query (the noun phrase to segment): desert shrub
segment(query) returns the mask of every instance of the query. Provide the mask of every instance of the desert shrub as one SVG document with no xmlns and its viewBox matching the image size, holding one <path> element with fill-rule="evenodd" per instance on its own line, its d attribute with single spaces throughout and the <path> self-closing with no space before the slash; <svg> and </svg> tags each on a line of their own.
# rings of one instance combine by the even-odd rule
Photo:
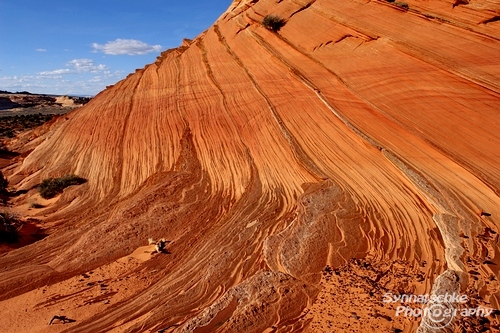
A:
<svg viewBox="0 0 500 333">
<path fill-rule="evenodd" d="M 43 208 L 46 207 L 42 205 L 35 202 L 35 203 L 30 204 L 30 208 L 41 209 L 39 208 Z"/>
<path fill-rule="evenodd" d="M 399 7 L 403 8 L 403 9 L 407 10 L 409 9 L 409 5 L 407 3 L 403 2 L 395 2 L 393 3 Z"/>
<path fill-rule="evenodd" d="M 15 137 L 15 135 L 13 131 L 14 130 L 9 129 L 5 131 L 4 131 L 3 135 L 7 137 L 7 138 L 11 138 Z"/>
<path fill-rule="evenodd" d="M 20 236 L 19 231 L 22 227 L 23 224 L 17 218 L 14 214 L 4 212 L 0 212 L 0 243 L 15 243 L 19 240 Z"/>
<path fill-rule="evenodd" d="M 49 199 L 63 192 L 66 187 L 73 185 L 78 185 L 82 184 L 86 182 L 86 180 L 73 174 L 69 175 L 66 175 L 62 177 L 58 178 L 48 178 L 43 180 L 39 186 L 39 192 L 41 196 L 45 199 Z"/>
<path fill-rule="evenodd" d="M 266 28 L 272 31 L 276 32 L 280 30 L 280 28 L 284 26 L 286 22 L 284 19 L 278 16 L 274 15 L 269 15 L 265 16 L 262 22 L 262 25 Z"/>
<path fill-rule="evenodd" d="M 13 138 L 19 133 L 40 126 L 54 118 L 55 114 L 45 114 L 37 113 L 39 114 L 7 116 L 0 117 L 0 137 Z"/>
</svg>

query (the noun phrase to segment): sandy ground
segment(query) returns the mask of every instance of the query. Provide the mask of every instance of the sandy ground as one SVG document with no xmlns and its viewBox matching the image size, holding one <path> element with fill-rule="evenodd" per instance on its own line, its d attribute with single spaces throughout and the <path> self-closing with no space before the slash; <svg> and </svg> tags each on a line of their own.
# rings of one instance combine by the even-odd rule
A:
<svg viewBox="0 0 500 333">
<path fill-rule="evenodd" d="M 137 248 L 131 255 L 119 259 L 109 264 L 49 286 L 42 287 L 0 303 L 0 310 L 3 314 L 0 326 L 5 333 L 12 332 L 28 331 L 41 333 L 46 332 L 58 332 L 69 329 L 75 323 L 91 317 L 134 295 L 149 286 L 151 280 L 147 271 L 136 271 L 140 264 L 154 256 L 154 245 Z M 63 316 L 75 321 L 71 323 L 63 323 L 56 319 L 52 325 L 48 325 L 54 316 Z"/>
</svg>

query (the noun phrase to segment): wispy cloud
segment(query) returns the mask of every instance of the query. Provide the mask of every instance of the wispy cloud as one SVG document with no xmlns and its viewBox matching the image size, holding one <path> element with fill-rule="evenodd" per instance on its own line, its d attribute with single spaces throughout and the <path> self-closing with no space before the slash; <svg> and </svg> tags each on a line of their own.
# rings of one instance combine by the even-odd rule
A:
<svg viewBox="0 0 500 333">
<path fill-rule="evenodd" d="M 43 48 L 37 48 L 36 51 L 39 52 L 46 52 L 47 50 Z"/>
<path fill-rule="evenodd" d="M 91 73 L 86 73 L 76 76 L 70 80 L 61 75 L 54 75 L 50 76 L 46 75 L 7 76 L 0 76 L 0 90 L 14 91 L 29 91 L 33 93 L 69 94 L 75 94 L 94 95 L 101 91 L 107 86 L 116 83 L 116 81 L 122 78 L 124 74 L 123 71 L 117 71 L 111 72 L 107 71 L 100 75 L 95 75 Z"/>
<path fill-rule="evenodd" d="M 102 73 L 108 71 L 108 67 L 102 64 L 96 65 L 92 59 L 82 58 L 84 59 L 74 59 L 66 63 L 67 68 L 48 71 L 39 72 L 38 74 L 42 76 L 57 76 L 65 74 L 88 73 L 88 72 L 93 73 Z"/>
<path fill-rule="evenodd" d="M 110 41 L 105 44 L 92 43 L 92 46 L 95 52 L 102 52 L 109 55 L 142 55 L 153 52 L 158 52 L 162 50 L 161 45 L 150 45 L 141 41 L 132 39 L 117 39 L 114 41 Z"/>
<path fill-rule="evenodd" d="M 39 72 L 33 75 L 17 76 L 0 76 L 0 90 L 17 91 L 28 91 L 38 93 L 71 94 L 84 94 L 93 95 L 102 90 L 108 85 L 113 84 L 124 76 L 123 71 L 111 71 L 105 64 L 97 64 L 91 59 L 81 58 L 71 60 L 66 63 L 64 68 Z"/>
<path fill-rule="evenodd" d="M 107 66 L 102 64 L 96 65 L 95 64 L 93 60 L 84 58 L 85 59 L 74 59 L 70 61 L 65 65 L 68 67 L 72 67 L 78 72 L 86 72 L 97 73 L 108 70 Z"/>
<path fill-rule="evenodd" d="M 44 76 L 59 76 L 63 74 L 70 74 L 73 72 L 69 69 L 56 69 L 58 70 L 47 71 L 43 71 L 38 73 L 39 75 Z"/>
</svg>

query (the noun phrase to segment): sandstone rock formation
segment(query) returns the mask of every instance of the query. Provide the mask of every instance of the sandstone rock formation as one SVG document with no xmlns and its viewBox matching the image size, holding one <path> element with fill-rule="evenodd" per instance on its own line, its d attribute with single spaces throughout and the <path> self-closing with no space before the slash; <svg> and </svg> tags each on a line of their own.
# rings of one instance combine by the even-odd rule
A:
<svg viewBox="0 0 500 333">
<path fill-rule="evenodd" d="M 420 318 L 395 317 L 394 308 L 382 302 L 384 293 L 424 294 L 451 291 L 467 294 L 470 306 L 500 307 L 498 231 L 500 220 L 500 22 L 491 19 L 500 9 L 500 2 L 407 1 L 408 8 L 385 1 L 280 0 L 235 1 L 216 23 L 193 41 L 185 40 L 181 47 L 163 52 L 156 61 L 102 92 L 84 107 L 58 120 L 29 155 L 8 170 L 10 182 L 19 190 L 30 190 L 45 178 L 75 173 L 89 182 L 70 188 L 38 214 L 51 235 L 40 241 L 0 257 L 0 308 L 5 316 L 0 320 L 5 332 L 21 332 L 61 314 L 77 321 L 64 327 L 64 332 L 391 332 L 413 332 L 420 326 Z M 132 254 L 152 237 L 169 239 L 168 254 L 160 254 L 140 262 Z M 451 327 L 457 330 L 498 329 L 498 313 L 486 318 L 456 318 Z M 267 31 L 259 22 L 271 13 L 287 20 L 278 32 Z M 35 195 L 32 189 L 17 204 Z M 99 281 L 107 287 L 95 291 Z M 95 281 L 83 284 L 97 274 Z"/>
</svg>

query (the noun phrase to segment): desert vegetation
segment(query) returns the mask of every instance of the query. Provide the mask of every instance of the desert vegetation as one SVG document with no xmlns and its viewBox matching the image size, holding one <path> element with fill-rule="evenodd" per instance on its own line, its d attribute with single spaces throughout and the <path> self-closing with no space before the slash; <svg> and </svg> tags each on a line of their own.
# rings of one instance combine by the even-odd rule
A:
<svg viewBox="0 0 500 333">
<path fill-rule="evenodd" d="M 17 134 L 24 131 L 37 127 L 54 118 L 54 114 L 45 114 L 37 113 L 39 114 L 26 115 L 22 115 L 8 116 L 0 117 L 0 137 L 8 138 L 12 138 Z"/>
<path fill-rule="evenodd" d="M 29 207 L 31 208 L 38 209 L 46 207 L 42 205 L 35 202 L 34 202 L 32 203 L 31 203 Z"/>
<path fill-rule="evenodd" d="M 20 236 L 19 231 L 23 225 L 21 222 L 14 214 L 6 212 L 0 212 L 0 243 L 15 243 L 19 240 Z"/>
<path fill-rule="evenodd" d="M 410 9 L 409 8 L 409 5 L 407 3 L 403 2 L 394 2 L 395 5 L 406 10 Z"/>
<path fill-rule="evenodd" d="M 75 185 L 79 185 L 85 183 L 86 181 L 85 179 L 73 174 L 69 174 L 59 178 L 50 178 L 44 179 L 38 187 L 40 195 L 45 199 L 50 199 L 63 192 L 64 189 L 70 186 Z"/>
<path fill-rule="evenodd" d="M 406 10 L 410 9 L 409 8 L 409 5 L 405 2 L 400 2 L 393 0 L 385 0 L 388 2 L 397 6 Z M 463 0 L 456 0 L 459 1 L 465 1 Z"/>
<path fill-rule="evenodd" d="M 262 22 L 262 25 L 269 30 L 276 32 L 280 30 L 285 24 L 286 23 L 285 19 L 275 15 L 268 15 L 266 16 L 265 16 Z"/>
</svg>

